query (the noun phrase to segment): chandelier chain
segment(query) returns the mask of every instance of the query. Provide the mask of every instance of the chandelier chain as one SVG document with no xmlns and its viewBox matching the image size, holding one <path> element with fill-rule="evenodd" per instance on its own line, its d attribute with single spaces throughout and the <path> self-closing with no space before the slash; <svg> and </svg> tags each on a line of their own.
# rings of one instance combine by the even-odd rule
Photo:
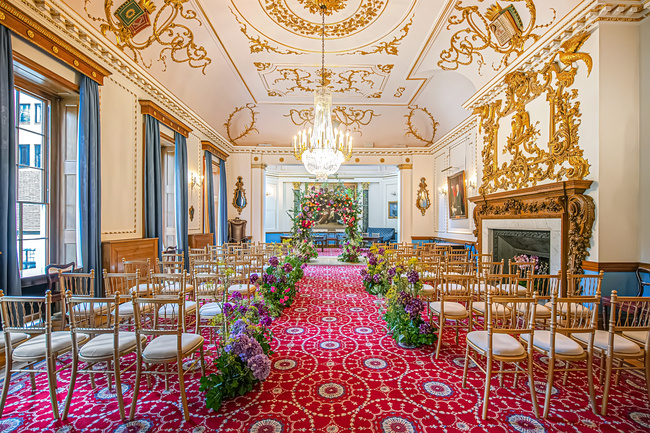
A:
<svg viewBox="0 0 650 433">
<path fill-rule="evenodd" d="M 321 54 L 322 65 L 321 72 L 321 85 L 325 87 L 325 70 L 324 66 L 325 62 L 325 13 L 326 7 L 323 3 L 320 7 L 321 7 L 322 24 L 322 39 L 321 37 L 322 42 L 321 49 L 322 47 Z"/>
</svg>

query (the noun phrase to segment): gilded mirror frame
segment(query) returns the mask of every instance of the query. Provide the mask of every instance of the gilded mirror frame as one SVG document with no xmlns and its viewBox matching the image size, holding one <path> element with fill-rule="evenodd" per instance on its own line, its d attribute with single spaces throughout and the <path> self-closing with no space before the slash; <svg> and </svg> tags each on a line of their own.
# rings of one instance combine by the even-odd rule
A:
<svg viewBox="0 0 650 433">
<path fill-rule="evenodd" d="M 426 211 L 431 205 L 431 201 L 427 187 L 426 181 L 424 177 L 422 177 L 419 185 L 419 189 L 416 195 L 416 206 L 421 212 L 423 217 L 425 215 Z M 421 200 L 426 199 L 426 206 L 422 205 Z"/>
<path fill-rule="evenodd" d="M 238 176 L 233 195 L 233 199 L 232 204 L 237 210 L 240 216 L 242 211 L 248 204 L 247 200 L 242 177 Z M 243 198 L 243 204 L 238 204 L 238 197 L 240 193 Z"/>
</svg>

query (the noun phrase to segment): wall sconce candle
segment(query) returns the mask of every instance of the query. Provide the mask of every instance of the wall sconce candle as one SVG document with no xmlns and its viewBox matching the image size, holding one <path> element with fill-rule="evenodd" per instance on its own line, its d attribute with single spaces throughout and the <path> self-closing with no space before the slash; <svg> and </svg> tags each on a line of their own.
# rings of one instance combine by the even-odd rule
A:
<svg viewBox="0 0 650 433">
<path fill-rule="evenodd" d="M 196 186 L 202 186 L 203 184 L 204 177 L 202 176 L 198 176 L 196 173 L 190 172 L 188 185 L 192 191 Z"/>
<path fill-rule="evenodd" d="M 439 193 L 442 195 L 447 195 L 448 191 L 447 187 L 448 186 L 444 185 L 439 188 Z"/>
</svg>

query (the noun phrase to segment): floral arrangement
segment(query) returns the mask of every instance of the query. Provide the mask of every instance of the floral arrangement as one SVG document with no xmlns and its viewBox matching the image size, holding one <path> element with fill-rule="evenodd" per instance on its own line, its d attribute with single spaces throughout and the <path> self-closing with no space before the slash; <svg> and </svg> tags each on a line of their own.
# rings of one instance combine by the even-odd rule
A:
<svg viewBox="0 0 650 433">
<path fill-rule="evenodd" d="M 418 347 L 422 345 L 432 344 L 437 340 L 429 321 L 422 318 L 422 314 L 425 309 L 425 304 L 418 296 L 422 286 L 417 269 L 417 259 L 413 258 L 406 264 L 400 264 L 387 270 L 392 277 L 393 284 L 386 294 L 386 311 L 384 315 L 384 319 L 395 341 L 403 345 L 411 347 Z"/>
<path fill-rule="evenodd" d="M 302 241 L 292 242 L 292 249 L 291 251 L 293 256 L 298 257 L 304 262 L 307 262 L 313 258 L 318 257 L 318 253 L 313 241 L 306 239 L 302 239 Z"/>
<path fill-rule="evenodd" d="M 512 257 L 516 263 L 529 263 L 534 262 L 534 266 L 535 274 L 548 274 L 549 268 L 548 262 L 540 259 L 540 257 L 533 255 L 528 255 L 523 254 Z M 529 266 L 523 264 L 518 267 L 523 271 L 528 270 Z"/>
<path fill-rule="evenodd" d="M 266 379 L 270 372 L 271 362 L 269 357 L 272 353 L 271 349 L 272 333 L 269 327 L 272 321 L 264 301 L 256 298 L 248 304 L 244 302 L 242 296 L 238 293 L 233 293 L 227 302 L 223 304 L 223 317 L 222 343 L 218 349 L 218 356 L 214 361 L 219 373 L 213 373 L 200 379 L 200 391 L 206 392 L 206 406 L 216 411 L 220 409 L 223 401 L 250 392 L 255 384 Z"/>
<path fill-rule="evenodd" d="M 360 238 L 345 241 L 342 253 L 338 258 L 339 261 L 351 263 L 359 263 L 359 257 L 362 252 L 361 247 Z"/>
<path fill-rule="evenodd" d="M 297 293 L 296 284 L 304 274 L 303 268 L 305 265 L 300 258 L 290 256 L 283 259 L 281 264 L 279 257 L 274 256 L 269 259 L 269 264 L 262 275 L 252 274 L 250 278 L 250 283 L 257 285 L 259 293 L 263 296 L 265 303 L 273 317 L 278 317 L 284 309 L 290 307 Z"/>
<path fill-rule="evenodd" d="M 392 284 L 392 280 L 395 274 L 395 268 L 390 266 L 389 253 L 382 248 L 377 248 L 373 244 L 366 255 L 367 263 L 366 269 L 361 269 L 361 275 L 364 287 L 369 294 L 384 296 Z"/>
</svg>

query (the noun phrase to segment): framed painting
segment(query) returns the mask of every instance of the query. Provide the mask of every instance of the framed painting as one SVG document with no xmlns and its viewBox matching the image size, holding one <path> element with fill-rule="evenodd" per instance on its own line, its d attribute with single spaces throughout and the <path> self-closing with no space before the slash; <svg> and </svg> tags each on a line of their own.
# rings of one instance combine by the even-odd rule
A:
<svg viewBox="0 0 650 433">
<path fill-rule="evenodd" d="M 388 218 L 391 219 L 397 219 L 398 217 L 398 202 L 396 201 L 392 201 L 388 202 Z"/>
<path fill-rule="evenodd" d="M 465 173 L 464 170 L 447 178 L 447 185 L 449 204 L 449 215 L 450 219 L 460 219 L 467 218 L 467 202 L 465 182 Z"/>
</svg>

